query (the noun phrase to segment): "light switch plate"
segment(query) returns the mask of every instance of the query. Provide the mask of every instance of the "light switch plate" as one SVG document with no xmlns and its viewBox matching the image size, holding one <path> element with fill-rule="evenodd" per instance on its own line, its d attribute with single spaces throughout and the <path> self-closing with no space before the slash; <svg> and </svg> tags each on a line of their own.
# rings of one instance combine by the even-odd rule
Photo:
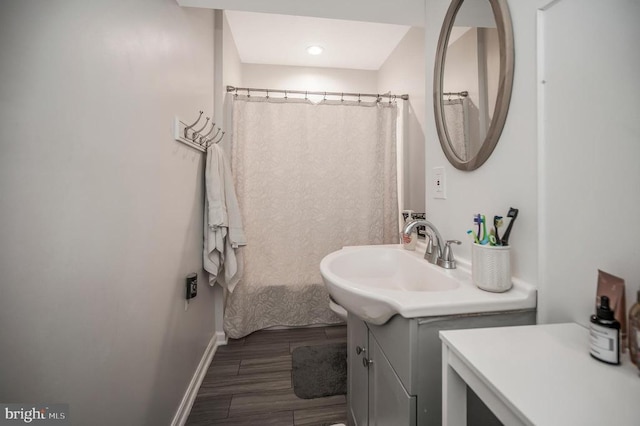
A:
<svg viewBox="0 0 640 426">
<path fill-rule="evenodd" d="M 440 199 L 446 199 L 446 182 L 445 167 L 433 167 L 433 184 L 434 194 L 433 198 Z"/>
</svg>

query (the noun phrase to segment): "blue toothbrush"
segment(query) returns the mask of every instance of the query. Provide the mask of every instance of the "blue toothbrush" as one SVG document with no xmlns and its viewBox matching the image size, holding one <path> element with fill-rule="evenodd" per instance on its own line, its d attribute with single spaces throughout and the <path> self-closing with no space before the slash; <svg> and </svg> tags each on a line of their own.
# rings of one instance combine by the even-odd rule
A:
<svg viewBox="0 0 640 426">
<path fill-rule="evenodd" d="M 482 215 L 480 214 L 476 214 L 478 215 L 474 215 L 474 224 L 478 225 L 477 226 L 476 240 L 480 240 L 481 236 L 481 221 Z"/>
</svg>

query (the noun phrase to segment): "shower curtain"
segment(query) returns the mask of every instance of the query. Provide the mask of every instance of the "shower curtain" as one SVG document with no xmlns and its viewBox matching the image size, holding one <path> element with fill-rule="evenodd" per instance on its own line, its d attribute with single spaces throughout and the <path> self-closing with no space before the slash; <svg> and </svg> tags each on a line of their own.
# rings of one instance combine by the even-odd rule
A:
<svg viewBox="0 0 640 426">
<path fill-rule="evenodd" d="M 443 103 L 444 118 L 451 146 L 461 160 L 466 161 L 471 157 L 469 135 L 468 101 L 466 97 L 462 99 L 444 100 Z"/>
<path fill-rule="evenodd" d="M 259 329 L 275 326 L 297 326 L 341 321 L 329 308 L 329 297 L 319 271 L 320 261 L 326 254 L 350 245 L 398 243 L 398 220 L 396 158 L 396 124 L 397 108 L 395 103 L 323 101 L 317 104 L 300 99 L 280 99 L 237 96 L 233 103 L 232 167 L 248 243 L 243 249 L 245 267 L 243 279 L 227 297 L 223 327 L 230 337 L 239 338 Z"/>
</svg>

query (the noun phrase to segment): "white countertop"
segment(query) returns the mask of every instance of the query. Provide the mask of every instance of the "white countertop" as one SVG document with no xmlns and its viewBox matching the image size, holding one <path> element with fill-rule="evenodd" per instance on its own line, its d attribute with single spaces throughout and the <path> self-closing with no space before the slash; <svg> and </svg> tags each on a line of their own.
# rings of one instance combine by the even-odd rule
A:
<svg viewBox="0 0 640 426">
<path fill-rule="evenodd" d="M 640 426 L 640 376 L 636 367 L 630 362 L 628 352 L 621 355 L 623 362 L 620 366 L 608 365 L 589 356 L 589 330 L 577 324 L 542 325 L 447 331 L 440 331 L 440 338 L 451 353 L 458 357 L 484 384 L 526 424 L 567 426 L 574 425 Z"/>
</svg>

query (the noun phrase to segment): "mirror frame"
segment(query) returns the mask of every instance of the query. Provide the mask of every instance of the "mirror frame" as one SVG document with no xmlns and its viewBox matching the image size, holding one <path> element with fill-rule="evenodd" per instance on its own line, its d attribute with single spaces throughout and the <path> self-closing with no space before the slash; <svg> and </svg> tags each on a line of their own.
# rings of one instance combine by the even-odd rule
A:
<svg viewBox="0 0 640 426">
<path fill-rule="evenodd" d="M 449 162 L 456 168 L 461 170 L 470 171 L 477 169 L 489 158 L 497 144 L 505 124 L 511 97 L 513 82 L 515 57 L 512 23 L 506 0 L 489 0 L 495 18 L 498 33 L 500 61 L 498 91 L 492 120 L 484 140 L 477 154 L 472 158 L 465 161 L 459 158 L 453 150 L 444 120 L 444 115 L 442 97 L 446 51 L 451 31 L 457 14 L 464 0 L 452 0 L 444 20 L 440 34 L 437 48 L 434 75 L 433 97 L 435 113 L 436 127 L 441 146 Z"/>
</svg>

